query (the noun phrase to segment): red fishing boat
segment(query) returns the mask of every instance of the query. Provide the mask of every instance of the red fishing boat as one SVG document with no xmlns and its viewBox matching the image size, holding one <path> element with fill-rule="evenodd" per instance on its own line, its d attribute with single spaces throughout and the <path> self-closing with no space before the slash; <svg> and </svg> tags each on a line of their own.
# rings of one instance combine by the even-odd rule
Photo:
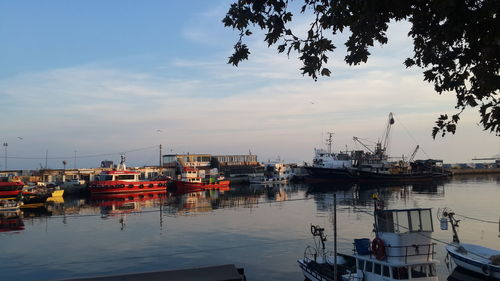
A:
<svg viewBox="0 0 500 281">
<path fill-rule="evenodd" d="M 18 196 L 22 191 L 24 184 L 23 182 L 17 179 L 13 178 L 14 179 L 4 178 L 0 178 L 0 198 L 14 198 Z"/>
<path fill-rule="evenodd" d="M 126 171 L 125 158 L 123 155 L 117 170 L 109 171 L 104 171 L 99 175 L 95 181 L 90 182 L 88 189 L 91 194 L 109 194 L 124 193 L 139 192 L 162 191 L 166 191 L 167 185 L 167 180 L 140 180 L 140 172 Z"/>
<path fill-rule="evenodd" d="M 229 190 L 230 182 L 229 180 L 225 180 L 221 175 L 211 173 L 205 176 L 205 170 L 199 170 L 193 167 L 183 167 L 182 172 L 182 177 L 177 180 L 173 180 L 173 184 L 175 187 L 176 192 L 181 193 L 194 192 L 214 189 L 223 190 Z"/>
</svg>

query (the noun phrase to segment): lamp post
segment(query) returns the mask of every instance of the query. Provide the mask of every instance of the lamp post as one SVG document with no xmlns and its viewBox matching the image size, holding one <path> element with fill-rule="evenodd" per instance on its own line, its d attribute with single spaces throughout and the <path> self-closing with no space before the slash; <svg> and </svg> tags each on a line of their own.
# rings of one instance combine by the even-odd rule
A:
<svg viewBox="0 0 500 281">
<path fill-rule="evenodd" d="M 8 143 L 6 142 L 4 143 L 3 144 L 3 145 L 5 149 L 5 171 L 7 171 L 7 151 Z"/>
</svg>

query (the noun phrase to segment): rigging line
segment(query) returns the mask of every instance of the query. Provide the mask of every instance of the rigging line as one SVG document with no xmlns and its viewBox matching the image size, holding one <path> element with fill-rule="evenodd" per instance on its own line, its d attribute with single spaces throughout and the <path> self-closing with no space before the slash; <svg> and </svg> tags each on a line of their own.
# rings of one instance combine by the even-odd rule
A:
<svg viewBox="0 0 500 281">
<path fill-rule="evenodd" d="M 419 144 L 419 143 L 416 139 L 410 132 L 401 120 L 396 116 L 394 117 L 397 119 L 398 123 L 402 123 L 401 124 L 405 130 L 408 135 L 412 138 L 415 143 L 415 144 Z M 430 158 L 428 154 L 427 154 L 423 148 L 423 147 L 418 148 L 425 154 L 428 159 L 431 159 L 431 156 Z"/>
<path fill-rule="evenodd" d="M 487 223 L 496 224 L 500 224 L 500 222 L 493 221 L 481 219 L 471 217 L 463 215 L 462 215 L 455 213 L 456 216 L 458 216 L 469 219 L 478 221 Z"/>
<path fill-rule="evenodd" d="M 119 152 L 113 153 L 96 154 L 90 155 L 84 155 L 78 156 L 75 158 L 79 159 L 84 158 L 91 158 L 105 156 L 115 155 L 119 155 L 125 153 L 129 153 L 136 152 L 155 148 L 158 146 L 148 146 L 150 147 L 146 147 Z M 8 156 L 7 159 L 15 159 L 36 160 L 40 160 L 47 159 L 51 160 L 58 159 L 74 159 L 75 157 L 75 156 L 60 157 L 24 157 L 12 156 Z"/>
</svg>

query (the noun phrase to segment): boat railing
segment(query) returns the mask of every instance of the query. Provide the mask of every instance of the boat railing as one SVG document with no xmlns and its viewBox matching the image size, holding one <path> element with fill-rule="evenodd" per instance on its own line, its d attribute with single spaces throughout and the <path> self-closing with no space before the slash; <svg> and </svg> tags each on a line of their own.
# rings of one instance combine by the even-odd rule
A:
<svg viewBox="0 0 500 281">
<path fill-rule="evenodd" d="M 388 259 L 399 259 L 404 258 L 404 262 L 407 263 L 411 258 L 411 261 L 415 261 L 416 258 L 420 261 L 429 261 L 433 259 L 436 253 L 435 248 L 436 243 L 431 243 L 429 244 L 415 244 L 409 245 L 393 246 L 389 244 L 388 245 L 384 245 L 386 257 Z M 375 256 L 370 250 L 369 253 L 370 257 Z M 357 253 L 355 246 L 353 242 L 354 248 L 353 252 Z M 424 258 L 423 260 L 419 258 Z"/>
<path fill-rule="evenodd" d="M 345 281 L 363 281 L 364 279 L 364 277 L 360 276 L 359 277 L 355 271 L 354 273 L 350 273 L 342 276 L 342 280 Z"/>
<path fill-rule="evenodd" d="M 435 251 L 435 247 L 436 243 L 432 243 L 428 244 L 418 244 L 399 246 L 393 246 L 389 245 L 385 246 L 388 259 L 389 258 L 403 258 L 407 263 L 409 258 L 414 258 L 425 257 L 425 261 L 429 261 L 434 259 Z"/>
</svg>

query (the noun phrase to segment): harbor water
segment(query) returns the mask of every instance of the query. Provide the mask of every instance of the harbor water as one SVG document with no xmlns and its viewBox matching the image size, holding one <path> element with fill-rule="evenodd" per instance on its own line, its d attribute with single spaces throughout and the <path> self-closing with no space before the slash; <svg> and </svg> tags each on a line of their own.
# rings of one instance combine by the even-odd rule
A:
<svg viewBox="0 0 500 281">
<path fill-rule="evenodd" d="M 446 207 L 454 211 L 459 221 L 459 235 L 461 242 L 478 244 L 500 250 L 499 224 L 500 210 L 500 175 L 455 176 L 447 182 L 392 186 L 311 185 L 304 183 L 268 186 L 256 185 L 232 186 L 230 191 L 210 191 L 179 195 L 148 194 L 144 196 L 111 198 L 65 198 L 64 202 L 53 202 L 42 208 L 23 210 L 14 221 L 12 215 L 0 214 L 3 221 L 0 236 L 0 280 L 48 280 L 155 271 L 226 264 L 233 264 L 244 269 L 247 280 L 305 280 L 297 264 L 307 245 L 312 245 L 311 224 L 323 226 L 327 235 L 327 247 L 333 250 L 333 194 L 337 195 L 338 246 L 341 252 L 351 253 L 353 238 L 373 238 L 373 194 L 377 192 L 387 208 L 432 208 L 436 254 L 435 258 L 441 261 L 438 266 L 439 280 L 446 280 L 451 271 L 446 267 L 444 243 L 452 240 L 452 230 L 441 230 L 436 213 Z"/>
</svg>

